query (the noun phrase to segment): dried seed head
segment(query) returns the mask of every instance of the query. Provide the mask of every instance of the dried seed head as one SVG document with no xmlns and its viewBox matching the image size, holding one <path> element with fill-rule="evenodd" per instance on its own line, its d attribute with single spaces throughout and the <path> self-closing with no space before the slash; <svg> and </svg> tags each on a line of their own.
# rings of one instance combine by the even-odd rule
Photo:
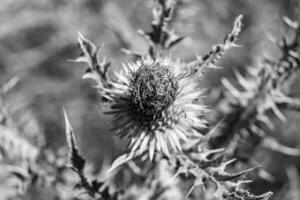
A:
<svg viewBox="0 0 300 200">
<path fill-rule="evenodd" d="M 150 125 L 157 120 L 161 120 L 164 111 L 174 102 L 178 88 L 178 84 L 175 78 L 173 73 L 169 70 L 167 66 L 163 66 L 157 63 L 151 65 L 144 65 L 140 68 L 133 74 L 130 86 L 131 103 L 130 106 L 133 112 L 133 118 L 139 123 L 146 125 Z"/>
<path fill-rule="evenodd" d="M 196 130 L 205 127 L 205 121 L 201 116 L 206 112 L 206 108 L 198 100 L 202 94 L 198 81 L 189 77 L 182 77 L 182 69 L 186 67 L 186 63 L 179 60 L 173 60 L 168 57 L 158 57 L 153 60 L 150 56 L 146 56 L 141 59 L 133 63 L 130 62 L 123 65 L 123 71 L 115 73 L 116 79 L 111 82 L 112 88 L 104 90 L 114 99 L 111 106 L 112 110 L 107 113 L 115 115 L 112 124 L 120 137 L 129 137 L 129 147 L 132 155 L 140 155 L 148 151 L 150 160 L 153 159 L 155 152 L 160 152 L 167 156 L 171 156 L 169 150 L 174 151 L 182 151 L 181 142 L 186 141 L 189 136 L 198 136 L 202 135 Z"/>
</svg>

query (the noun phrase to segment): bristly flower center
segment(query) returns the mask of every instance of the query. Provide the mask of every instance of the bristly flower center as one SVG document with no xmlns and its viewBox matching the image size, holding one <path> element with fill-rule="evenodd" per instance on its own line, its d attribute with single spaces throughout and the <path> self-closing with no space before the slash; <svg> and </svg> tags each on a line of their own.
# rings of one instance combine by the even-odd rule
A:
<svg viewBox="0 0 300 200">
<path fill-rule="evenodd" d="M 147 65 L 143 66 L 134 73 L 132 77 L 131 85 L 130 89 L 131 95 L 131 103 L 132 109 L 135 114 L 133 117 L 139 122 L 145 125 L 151 125 L 153 121 L 159 120 L 162 116 L 162 112 L 164 111 L 174 102 L 178 88 L 178 84 L 172 72 L 168 68 L 167 66 L 162 66 L 158 64 L 154 64 L 149 66 Z"/>
</svg>

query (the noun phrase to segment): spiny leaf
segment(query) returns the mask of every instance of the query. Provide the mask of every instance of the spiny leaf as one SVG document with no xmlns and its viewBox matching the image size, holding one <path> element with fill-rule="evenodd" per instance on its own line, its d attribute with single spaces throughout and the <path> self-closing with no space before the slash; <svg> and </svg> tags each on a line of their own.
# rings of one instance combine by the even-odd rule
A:
<svg viewBox="0 0 300 200">
<path fill-rule="evenodd" d="M 272 192 L 268 192 L 260 195 L 254 195 L 249 192 L 249 191 L 241 189 L 240 189 L 236 191 L 233 195 L 238 198 L 244 200 L 269 200 L 273 194 Z"/>
<path fill-rule="evenodd" d="M 185 176 L 187 176 L 189 172 L 192 169 L 190 168 L 195 168 L 195 166 L 193 162 L 186 156 L 182 154 L 183 155 L 177 155 L 175 156 L 176 160 L 176 174 L 185 174 Z"/>
<path fill-rule="evenodd" d="M 112 166 L 107 170 L 107 174 L 108 173 L 112 171 L 121 165 L 125 164 L 127 162 L 133 158 L 133 156 L 126 154 L 124 154 L 115 159 L 113 163 L 112 162 Z"/>
<path fill-rule="evenodd" d="M 77 37 L 78 43 L 82 51 L 82 55 L 78 57 L 75 61 L 78 62 L 85 62 L 90 66 L 88 67 L 93 68 L 93 64 L 94 60 L 93 60 L 97 50 L 96 46 L 90 41 L 83 36 L 79 31 L 77 34 Z"/>
<path fill-rule="evenodd" d="M 76 172 L 82 172 L 85 165 L 85 161 L 82 156 L 78 153 L 78 150 L 75 138 L 73 129 L 68 119 L 65 109 L 63 109 L 63 111 L 66 127 L 66 137 L 69 149 L 69 158 L 68 165 Z"/>
<path fill-rule="evenodd" d="M 207 179 L 207 177 L 203 170 L 198 168 L 194 168 L 196 169 L 192 169 L 188 171 L 193 174 L 195 177 L 195 178 L 194 182 L 192 186 L 188 192 L 186 196 L 187 198 L 190 195 L 194 188 L 199 186 L 203 186 L 203 190 L 205 190 L 204 183 Z"/>
<path fill-rule="evenodd" d="M 105 58 L 101 59 L 100 57 L 100 53 L 103 47 L 103 45 L 99 47 L 98 47 L 90 41 L 84 37 L 81 33 L 78 32 L 77 38 L 79 46 L 82 51 L 82 53 L 78 58 L 74 60 L 70 60 L 70 61 L 79 62 L 84 62 L 88 64 L 88 68 L 84 74 L 82 79 L 90 79 L 94 80 L 97 84 L 97 87 L 100 89 L 106 88 L 108 85 L 107 79 L 108 80 L 107 72 L 111 64 L 110 62 L 107 62 Z"/>
<path fill-rule="evenodd" d="M 200 162 L 201 168 L 212 167 L 218 166 L 223 160 L 226 155 L 226 152 L 223 153 L 215 158 L 214 159 L 201 161 L 200 159 Z"/>
<path fill-rule="evenodd" d="M 191 141 L 190 143 L 192 144 L 186 144 L 185 150 L 186 150 L 190 149 L 194 147 L 198 147 L 200 144 L 208 142 L 217 131 L 223 123 L 226 118 L 227 117 L 223 117 L 219 122 L 210 129 L 208 133 L 204 136 L 200 138 L 195 141 Z M 226 149 L 221 148 L 219 149 L 208 150 L 202 153 L 203 155 L 207 154 L 206 155 L 205 157 L 213 153 L 216 153 L 224 151 Z"/>
<path fill-rule="evenodd" d="M 177 1 L 175 0 L 158 0 L 152 11 L 153 17 L 152 24 L 151 22 L 152 28 L 152 30 L 147 32 L 143 31 L 144 30 L 139 30 L 138 33 L 145 37 L 145 38 L 149 44 L 150 48 L 149 49 L 149 55 L 154 56 L 157 50 L 157 47 L 161 47 L 163 49 L 168 49 L 170 48 L 184 39 L 186 37 L 183 37 L 177 36 L 173 30 L 169 30 L 168 28 L 168 24 L 172 17 L 175 6 Z"/>
<path fill-rule="evenodd" d="M 186 198 L 188 198 L 192 191 L 197 187 L 203 185 L 203 181 L 200 179 L 196 179 L 194 182 L 194 183 L 190 189 L 189 190 L 187 194 L 186 193 Z"/>
<path fill-rule="evenodd" d="M 219 171 L 218 172 L 214 174 L 214 178 L 219 181 L 228 181 L 239 177 L 251 171 L 252 171 L 258 167 L 254 167 L 240 172 L 239 173 L 231 174 L 225 172 Z"/>
<path fill-rule="evenodd" d="M 202 57 L 197 58 L 197 60 L 190 63 L 189 64 L 192 68 L 187 70 L 189 70 L 186 74 L 186 76 L 201 75 L 203 70 L 212 66 L 215 66 L 215 63 L 217 63 L 224 53 L 229 49 L 233 47 L 239 47 L 240 45 L 235 44 L 235 40 L 236 41 L 239 34 L 241 32 L 242 22 L 243 15 L 239 15 L 235 20 L 233 24 L 233 27 L 231 31 L 224 39 L 222 43 L 215 45 L 209 53 Z"/>
</svg>

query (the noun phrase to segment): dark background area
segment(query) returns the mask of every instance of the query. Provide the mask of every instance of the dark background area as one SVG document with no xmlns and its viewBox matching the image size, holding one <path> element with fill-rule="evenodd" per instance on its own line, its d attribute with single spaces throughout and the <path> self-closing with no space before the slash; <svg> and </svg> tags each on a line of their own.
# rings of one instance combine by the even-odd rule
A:
<svg viewBox="0 0 300 200">
<path fill-rule="evenodd" d="M 85 70 L 84 64 L 69 62 L 68 59 L 75 58 L 81 53 L 76 44 L 76 36 L 77 30 L 98 45 L 104 44 L 103 56 L 112 61 L 113 68 L 118 69 L 122 61 L 130 58 L 122 53 L 120 49 L 125 47 L 143 54 L 147 52 L 147 44 L 141 36 L 136 33 L 137 29 L 149 30 L 151 19 L 150 1 L 140 0 L 2 0 L 0 7 L 0 84 L 15 76 L 19 78 L 19 82 L 15 89 L 9 93 L 5 100 L 11 108 L 22 107 L 26 114 L 24 118 L 33 117 L 36 122 L 31 125 L 45 135 L 46 142 L 53 148 L 58 148 L 66 144 L 65 140 L 62 108 L 65 107 L 77 136 L 81 151 L 88 161 L 100 167 L 104 161 L 110 163 L 122 150 L 123 141 L 116 138 L 113 133 L 109 132 L 109 122 L 108 117 L 101 114 L 101 105 L 95 88 L 91 87 L 92 83 L 81 78 Z M 232 70 L 238 69 L 243 73 L 248 66 L 265 56 L 270 57 L 278 57 L 278 51 L 274 45 L 267 41 L 266 33 L 278 38 L 282 35 L 291 34 L 281 18 L 287 16 L 294 20 L 299 20 L 299 1 L 295 0 L 181 0 L 178 5 L 175 15 L 173 26 L 180 35 L 189 36 L 172 50 L 170 55 L 191 61 L 197 55 L 202 55 L 208 52 L 214 44 L 221 42 L 226 33 L 230 31 L 234 18 L 240 14 L 244 14 L 243 29 L 238 41 L 243 47 L 231 49 L 223 58 L 219 64 L 223 69 L 209 71 L 203 79 L 203 87 L 209 90 L 206 101 L 210 103 L 210 94 L 222 87 L 220 81 L 222 77 L 233 77 Z M 286 125 L 278 125 L 277 129 L 283 143 L 296 147 L 300 147 L 299 125 L 300 115 L 293 112 L 288 112 Z M 277 153 L 265 152 L 258 155 L 263 161 L 263 165 L 277 176 L 284 176 L 287 163 L 299 164 L 299 158 L 292 157 L 288 158 Z M 261 192 L 283 186 L 258 182 L 254 189 Z M 295 95 L 300 91 L 295 83 Z M 20 117 L 24 114 L 15 113 L 15 117 Z"/>
</svg>

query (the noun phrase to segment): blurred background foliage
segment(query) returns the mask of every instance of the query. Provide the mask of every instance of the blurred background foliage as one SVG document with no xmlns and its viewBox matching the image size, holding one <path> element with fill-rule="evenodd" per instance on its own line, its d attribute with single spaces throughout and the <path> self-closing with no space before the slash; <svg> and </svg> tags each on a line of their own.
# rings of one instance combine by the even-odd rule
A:
<svg viewBox="0 0 300 200">
<path fill-rule="evenodd" d="M 100 111 L 102 106 L 97 96 L 96 90 L 90 87 L 90 83 L 80 78 L 85 69 L 82 64 L 72 63 L 68 59 L 76 58 L 80 52 L 76 45 L 76 32 L 79 31 L 96 44 L 104 44 L 103 53 L 116 69 L 120 66 L 122 60 L 131 59 L 120 51 L 121 48 L 127 48 L 142 53 L 147 53 L 147 45 L 143 38 L 136 33 L 137 29 L 149 30 L 151 18 L 150 1 L 143 0 L 1 0 L 0 10 L 0 83 L 4 83 L 12 77 L 18 77 L 19 82 L 13 91 L 6 96 L 5 101 L 13 111 L 13 116 L 24 122 L 29 119 L 35 119 L 28 128 L 39 132 L 45 135 L 45 141 L 49 147 L 56 149 L 65 145 L 64 126 L 62 111 L 63 105 L 68 112 L 72 124 L 76 132 L 81 149 L 85 157 L 97 167 L 101 167 L 103 162 L 110 163 L 122 148 L 122 141 L 115 138 L 109 131 L 109 124 L 106 116 L 102 115 Z M 283 22 L 282 17 L 287 16 L 293 20 L 299 21 L 299 12 L 300 6 L 297 0 L 180 0 L 176 10 L 173 26 L 178 33 L 188 37 L 171 51 L 172 56 L 190 60 L 197 55 L 202 55 L 209 51 L 212 46 L 222 40 L 224 35 L 228 32 L 235 17 L 240 14 L 244 15 L 243 30 L 238 42 L 243 47 L 230 50 L 219 64 L 223 69 L 209 71 L 203 81 L 203 87 L 208 89 L 207 96 L 205 100 L 208 104 L 213 106 L 214 99 L 221 87 L 220 81 L 222 77 L 233 77 L 232 70 L 237 69 L 243 73 L 249 65 L 256 62 L 264 56 L 273 57 L 279 53 L 275 45 L 268 41 L 266 35 L 270 34 L 277 38 L 291 34 Z M 297 177 L 295 170 L 288 170 L 292 175 L 286 176 L 285 167 L 290 164 L 300 167 L 300 159 L 296 157 L 287 158 L 283 155 L 265 150 L 260 150 L 254 155 L 262 161 L 261 165 L 277 178 L 275 182 L 256 181 L 252 186 L 254 191 L 264 192 L 269 189 L 275 191 L 283 187 L 287 187 L 288 181 Z M 300 116 L 292 112 L 286 113 L 288 121 L 283 125 L 278 125 L 276 131 L 280 132 L 282 143 L 295 147 L 300 147 L 299 124 Z M 293 93 L 296 97 L 299 91 L 296 81 Z M 4 192 L 0 177 L 0 193 Z"/>
</svg>

